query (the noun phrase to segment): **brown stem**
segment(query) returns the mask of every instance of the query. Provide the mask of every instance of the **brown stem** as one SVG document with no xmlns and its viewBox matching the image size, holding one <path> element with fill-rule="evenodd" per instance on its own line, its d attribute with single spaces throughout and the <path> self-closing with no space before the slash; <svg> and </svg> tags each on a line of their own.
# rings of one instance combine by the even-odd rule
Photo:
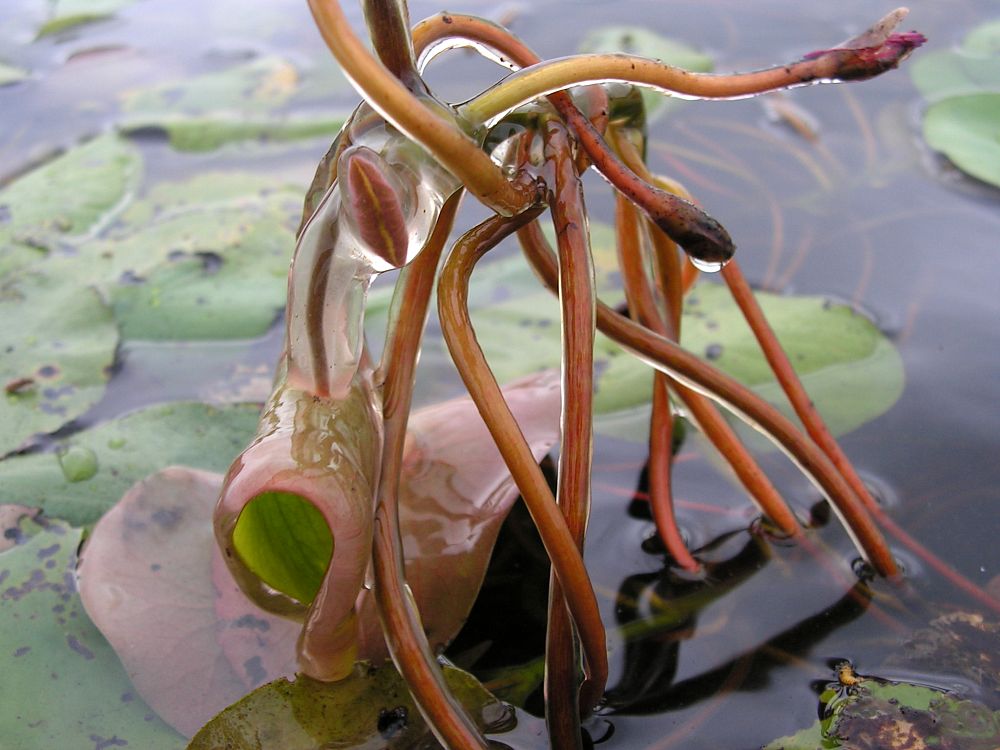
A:
<svg viewBox="0 0 1000 750">
<path fill-rule="evenodd" d="M 486 122 L 548 93 L 590 83 L 617 81 L 654 87 L 669 95 L 708 99 L 738 98 L 817 81 L 844 81 L 870 78 L 895 67 L 914 49 L 926 41 L 920 34 L 884 35 L 881 40 L 867 40 L 862 47 L 839 47 L 811 53 L 799 61 L 762 70 L 739 74 L 716 74 L 698 73 L 666 65 L 657 60 L 622 54 L 594 54 L 569 56 L 537 64 L 513 74 L 501 84 L 485 92 L 464 107 L 464 112 L 475 121 Z"/>
<path fill-rule="evenodd" d="M 376 54 L 388 71 L 411 90 L 424 90 L 424 84 L 417 71 L 411 37 L 409 17 L 406 0 L 361 0 L 366 21 Z"/>
<path fill-rule="evenodd" d="M 869 511 L 884 528 L 910 550 L 955 586 L 996 612 L 1000 612 L 1000 602 L 938 557 L 912 537 L 889 516 L 875 500 L 850 461 L 830 432 L 802 384 L 755 298 L 738 264 L 734 261 L 723 269 L 722 275 L 733 297 L 747 321 L 778 381 L 810 437 L 828 457 Z"/>
<path fill-rule="evenodd" d="M 516 214 L 537 201 L 537 187 L 532 183 L 508 179 L 503 172 L 477 144 L 457 127 L 453 119 L 443 116 L 440 105 L 432 106 L 426 100 L 417 97 L 373 56 L 352 31 L 337 0 L 308 0 L 317 25 L 326 43 L 357 90 L 376 110 L 406 136 L 426 148 L 480 200 L 499 213 L 506 215 Z"/>
<path fill-rule="evenodd" d="M 383 359 L 384 389 L 384 442 L 374 521 L 373 564 L 376 603 L 389 650 L 419 709 L 439 740 L 447 747 L 463 750 L 485 750 L 488 745 L 468 715 L 450 694 L 424 633 L 417 610 L 404 580 L 402 544 L 399 529 L 398 496 L 403 450 L 412 395 L 414 372 L 437 264 L 454 220 L 460 193 L 446 203 L 427 244 L 400 281 L 401 305 L 407 314 L 395 317 Z"/>
<path fill-rule="evenodd" d="M 592 455 L 593 350 L 595 321 L 594 278 L 582 184 L 578 175 L 565 126 L 557 120 L 546 119 L 543 134 L 543 155 L 551 175 L 547 181 L 554 187 L 550 203 L 557 238 L 562 329 L 562 375 L 563 387 L 560 459 L 558 469 L 557 501 L 576 544 L 581 553 L 590 509 L 590 478 Z M 546 713 L 552 744 L 557 747 L 580 747 L 580 710 L 590 711 L 599 701 L 603 687 L 590 685 L 578 696 L 579 670 L 575 638 L 559 582 L 551 575 L 545 675 Z"/>
<path fill-rule="evenodd" d="M 729 464 L 750 496 L 761 510 L 785 535 L 800 537 L 802 530 L 797 518 L 734 431 L 711 402 L 700 394 L 678 383 L 675 390 L 687 409 L 690 417 Z M 678 272 L 678 256 L 671 240 L 655 226 L 650 226 L 650 235 L 661 284 L 671 292 L 667 297 L 670 317 L 677 322 L 672 326 L 650 329 L 675 342 L 679 340 L 682 287 Z M 626 164 L 644 180 L 651 182 L 657 180 L 648 170 L 635 143 L 618 129 L 612 129 L 612 141 Z"/>
<path fill-rule="evenodd" d="M 667 391 L 666 376 L 656 371 L 654 378 L 648 473 L 650 504 L 657 530 L 668 552 L 680 567 L 693 572 L 699 570 L 700 565 L 688 550 L 678 528 L 673 503 L 671 475 L 673 420 Z M 637 210 L 620 193 L 616 198 L 616 219 L 617 247 L 625 294 L 631 317 L 642 325 L 662 335 L 667 336 L 667 328 L 657 308 L 646 274 L 641 247 Z"/>
<path fill-rule="evenodd" d="M 609 182 L 643 210 L 646 215 L 679 243 L 694 257 L 710 262 L 724 262 L 732 256 L 734 248 L 731 238 L 718 222 L 687 200 L 644 183 L 617 158 L 604 141 L 600 131 L 576 106 L 566 91 L 553 91 L 547 96 L 573 131 L 593 164 Z M 449 14 L 432 18 L 420 23 L 414 33 L 418 50 L 425 49 L 434 42 L 455 37 L 470 39 L 490 47 L 507 57 L 517 66 L 536 65 L 539 61 L 538 56 L 518 39 L 502 28 L 478 18 Z"/>
<path fill-rule="evenodd" d="M 606 638 L 594 592 L 580 552 L 548 485 L 506 403 L 476 339 L 468 309 L 468 280 L 476 263 L 488 250 L 537 214 L 534 210 L 511 220 L 494 216 L 466 234 L 454 246 L 441 272 L 438 290 L 438 310 L 445 341 L 468 391 L 488 427 L 537 526 L 554 572 L 565 594 L 568 607 L 580 637 L 586 665 L 586 678 L 597 688 L 603 689 L 607 676 Z M 553 263 L 553 283 L 558 286 L 558 271 Z"/>
<path fill-rule="evenodd" d="M 674 343 L 640 326 L 598 302 L 597 325 L 600 330 L 618 343 L 686 385 L 714 399 L 771 438 L 830 499 L 859 549 L 871 562 L 878 573 L 891 578 L 899 576 L 898 568 L 882 536 L 861 503 L 824 454 L 785 417 L 773 407 L 737 381 L 703 362 Z M 519 235 L 529 260 L 550 290 L 555 289 L 557 276 L 551 251 L 542 235 L 530 227 Z"/>
</svg>

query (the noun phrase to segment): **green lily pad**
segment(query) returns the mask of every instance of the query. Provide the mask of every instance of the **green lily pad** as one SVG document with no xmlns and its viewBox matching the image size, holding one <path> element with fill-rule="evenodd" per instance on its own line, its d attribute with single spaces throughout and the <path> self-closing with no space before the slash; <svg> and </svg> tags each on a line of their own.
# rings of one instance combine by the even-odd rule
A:
<svg viewBox="0 0 1000 750">
<path fill-rule="evenodd" d="M 87 617 L 76 592 L 73 576 L 82 531 L 55 521 L 27 521 L 36 527 L 24 542 L 0 554 L 0 580 L 4 585 L 0 598 L 0 653 L 5 654 L 5 667 L 0 682 L 0 719 L 5 747 L 31 748 L 116 747 L 125 745 L 153 750 L 174 750 L 182 747 L 183 739 L 160 721 L 135 693 L 114 652 Z"/>
<path fill-rule="evenodd" d="M 0 62 L 0 86 L 4 86 L 22 81 L 28 77 L 28 73 L 23 69 Z"/>
<path fill-rule="evenodd" d="M 176 403 L 144 409 L 78 434 L 61 443 L 61 449 L 86 448 L 94 454 L 97 469 L 90 478 L 74 482 L 67 478 L 58 453 L 42 453 L 9 457 L 0 462 L 0 502 L 16 502 L 44 508 L 50 516 L 65 518 L 78 525 L 90 524 L 117 501 L 134 482 L 167 465 L 177 464 L 214 471 L 225 471 L 253 434 L 259 414 L 259 406 L 246 404 L 218 408 L 196 403 Z"/>
<path fill-rule="evenodd" d="M 963 700 L 936 689 L 921 685 L 866 678 L 850 688 L 833 685 L 821 697 L 824 718 L 811 727 L 768 744 L 764 750 L 829 750 L 834 747 L 855 750 L 914 750 L 931 747 L 943 750 L 993 750 L 1000 741 L 1000 714 L 975 701 Z"/>
<path fill-rule="evenodd" d="M 214 216 L 205 211 L 186 216 L 187 220 L 173 226 L 186 234 L 185 226 L 209 228 L 213 218 L 223 223 L 216 231 L 233 228 L 233 241 L 203 251 L 187 252 L 173 250 L 172 255 L 137 278 L 132 277 L 111 287 L 111 300 L 125 339 L 164 340 L 200 340 L 256 337 L 266 332 L 285 303 L 288 266 L 294 244 L 294 236 L 278 215 L 265 213 L 257 222 L 239 226 L 240 221 L 253 217 L 258 207 Z M 131 247 L 136 247 L 144 232 L 128 241 Z M 239 237 L 239 229 L 246 231 Z"/>
<path fill-rule="evenodd" d="M 143 115 L 171 113 L 189 115 L 202 115 L 206 113 L 231 109 L 247 113 L 265 113 L 285 103 L 292 96 L 299 82 L 299 73 L 291 63 L 277 56 L 269 55 L 237 64 L 225 70 L 162 84 L 146 89 L 133 91 L 125 95 L 122 105 L 124 112 L 133 115 Z"/>
<path fill-rule="evenodd" d="M 158 185 L 145 200 L 134 203 L 105 238 L 82 245 L 75 256 L 58 258 L 53 266 L 66 276 L 98 287 L 109 297 L 124 338 L 150 340 L 196 340 L 257 337 L 268 330 L 286 299 L 287 271 L 294 245 L 294 228 L 300 212 L 300 196 L 296 191 L 262 180 L 259 176 L 233 173 L 202 175 L 192 180 Z"/>
<path fill-rule="evenodd" d="M 899 353 L 871 322 L 847 308 L 818 297 L 785 297 L 758 293 L 758 299 L 809 392 L 834 433 L 842 434 L 882 414 L 898 399 L 902 391 L 904 374 Z M 558 303 L 526 271 L 516 271 L 518 258 L 477 268 L 469 294 L 475 305 L 473 319 L 478 340 L 501 381 L 560 364 L 560 332 Z M 725 287 L 704 282 L 687 298 L 682 326 L 682 345 L 783 407 L 785 401 L 749 329 Z M 597 415 L 620 413 L 649 403 L 653 370 L 599 334 L 594 347 L 598 371 L 594 408 Z M 605 290 L 614 279 L 610 273 L 602 279 L 598 272 L 598 287 Z M 495 274 L 499 280 L 493 300 L 486 296 Z M 595 249 L 604 242 L 595 234 Z"/>
<path fill-rule="evenodd" d="M 9 322 L 0 328 L 0 350 L 5 352 L 0 362 L 0 380 L 8 390 L 0 399 L 0 455 L 16 449 L 34 434 L 52 432 L 83 413 L 102 397 L 118 340 L 118 333 L 111 311 L 93 289 L 77 288 L 33 265 L 5 275 L 0 281 L 0 318 Z"/>
<path fill-rule="evenodd" d="M 165 132 L 171 145 L 178 151 L 193 152 L 211 151 L 229 143 L 251 141 L 278 143 L 319 136 L 334 136 L 341 128 L 346 120 L 344 116 L 332 115 L 326 118 L 305 120 L 289 119 L 252 121 L 235 115 L 231 119 L 198 117 L 180 118 L 166 116 L 145 121 L 141 118 L 129 120 L 122 128 L 123 132 L 131 134 L 141 130 L 156 129 Z"/>
<path fill-rule="evenodd" d="M 24 175 L 0 191 L 0 214 L 6 218 L 0 225 L 0 246 L 13 242 L 37 248 L 51 249 L 57 242 L 81 239 L 101 226 L 122 206 L 137 183 L 142 165 L 140 154 L 128 141 L 114 136 L 102 136 L 71 150 Z M 5 263 L 0 270 L 10 270 Z"/>
<path fill-rule="evenodd" d="M 126 133 L 151 128 L 162 130 L 176 149 L 183 151 L 208 151 L 229 143 L 252 140 L 277 142 L 336 134 L 351 111 L 346 108 L 337 112 L 326 111 L 308 118 L 290 118 L 280 111 L 299 92 L 300 73 L 290 62 L 276 56 L 265 56 L 236 65 L 228 69 L 129 93 L 124 98 L 122 107 L 126 114 L 122 127 Z"/>
<path fill-rule="evenodd" d="M 924 116 L 923 131 L 927 143 L 934 149 L 943 153 L 957 166 L 966 173 L 991 184 L 1000 186 L 1000 92 L 951 97 L 937 102 L 929 107 Z"/>
<path fill-rule="evenodd" d="M 685 43 L 665 37 L 644 27 L 618 25 L 605 27 L 588 35 L 580 45 L 580 53 L 608 53 L 621 52 L 659 60 L 670 65 L 697 72 L 711 72 L 714 66 L 712 58 Z M 682 100 L 644 88 L 641 91 L 648 119 L 654 119 Z"/>
<path fill-rule="evenodd" d="M 962 52 L 968 55 L 973 55 L 985 57 L 1000 55 L 1000 20 L 995 20 L 981 24 L 973 29 L 966 37 L 961 48 Z"/>
<path fill-rule="evenodd" d="M 37 30 L 36 39 L 56 34 L 86 24 L 107 19 L 111 17 L 122 8 L 130 4 L 133 0 L 53 0 L 51 17 Z"/>
<path fill-rule="evenodd" d="M 337 683 L 322 683 L 300 675 L 295 681 L 277 680 L 258 689 L 214 718 L 193 739 L 187 750 L 205 750 L 223 747 L 236 750 L 278 746 L 284 750 L 318 750 L 331 747 L 350 748 L 376 747 L 395 748 L 433 747 L 437 745 L 420 716 L 405 684 L 390 663 L 378 669 L 360 662 L 350 677 Z M 512 711 L 494 698 L 469 674 L 451 667 L 444 667 L 445 680 L 452 692 L 471 714 L 480 730 L 496 733 L 512 728 L 514 721 Z"/>
</svg>

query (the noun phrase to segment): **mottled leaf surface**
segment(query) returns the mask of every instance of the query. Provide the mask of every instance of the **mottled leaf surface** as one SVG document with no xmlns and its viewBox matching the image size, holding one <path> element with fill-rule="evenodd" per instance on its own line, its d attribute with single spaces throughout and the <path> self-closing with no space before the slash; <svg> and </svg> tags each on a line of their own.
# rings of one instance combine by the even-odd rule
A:
<svg viewBox="0 0 1000 750">
<path fill-rule="evenodd" d="M 118 331 L 110 309 L 92 288 L 79 288 L 50 274 L 43 260 L 38 266 L 19 269 L 0 277 L 0 317 L 5 323 L 0 329 L 0 382 L 7 385 L 0 399 L 0 455 L 16 449 L 33 435 L 53 431 L 80 415 L 101 398 L 114 360 Z"/>
<path fill-rule="evenodd" d="M 250 404 L 216 407 L 196 403 L 178 403 L 149 407 L 80 433 L 60 443 L 62 451 L 75 446 L 92 451 L 97 469 L 88 480 L 68 482 L 57 452 L 9 457 L 0 463 L 0 502 L 16 502 L 44 508 L 49 515 L 67 519 L 79 525 L 92 523 L 118 500 L 133 483 L 166 465 L 177 464 L 214 471 L 224 471 L 254 433 L 260 407 Z"/>
<path fill-rule="evenodd" d="M 301 676 L 294 681 L 280 680 L 261 687 L 217 716 L 197 734 L 189 746 L 189 750 L 206 750 L 224 747 L 234 750 L 248 750 L 264 747 L 281 748 L 285 750 L 320 750 L 324 748 L 434 748 L 439 746 L 422 720 L 403 681 L 390 663 L 377 669 L 360 662 L 349 678 L 337 683 L 323 683 Z M 449 688 L 483 731 L 501 732 L 512 727 L 514 720 L 511 710 L 495 699 L 469 674 L 447 666 L 443 671 Z"/>
<path fill-rule="evenodd" d="M 86 615 L 76 591 L 74 571 L 81 531 L 58 521 L 28 522 L 36 526 L 23 542 L 0 554 L 0 651 L 4 659 L 4 679 L 0 687 L 0 721 L 4 748 L 79 748 L 127 746 L 152 750 L 174 750 L 182 746 L 181 738 L 155 716 L 134 691 L 116 655 Z"/>
<path fill-rule="evenodd" d="M 866 678 L 857 685 L 846 687 L 834 685 L 821 696 L 823 718 L 812 726 L 791 736 L 781 738 L 767 745 L 765 750 L 829 750 L 834 747 L 855 750 L 925 750 L 932 747 L 941 750 L 993 750 L 1000 742 L 1000 715 L 980 703 L 962 699 L 923 685 Z"/>
</svg>

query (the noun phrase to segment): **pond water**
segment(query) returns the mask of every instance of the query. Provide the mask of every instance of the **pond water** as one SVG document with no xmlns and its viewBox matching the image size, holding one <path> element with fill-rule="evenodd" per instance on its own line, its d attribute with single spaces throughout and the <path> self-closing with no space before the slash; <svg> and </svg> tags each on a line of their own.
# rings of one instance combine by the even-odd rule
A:
<svg viewBox="0 0 1000 750">
<path fill-rule="evenodd" d="M 803 87 L 769 100 L 682 103 L 658 114 L 650 128 L 650 165 L 683 181 L 734 236 L 743 270 L 754 285 L 785 295 L 818 295 L 847 304 L 873 321 L 898 350 L 905 373 L 902 395 L 887 411 L 841 437 L 842 445 L 902 528 L 981 587 L 1000 577 L 998 498 L 1000 442 L 1000 265 L 995 262 L 1000 234 L 999 190 L 966 176 L 922 143 L 922 101 L 906 66 L 863 85 Z M 875 603 L 867 608 L 848 594 L 856 553 L 834 520 L 815 530 L 824 555 L 760 540 L 752 506 L 695 437 L 684 442 L 676 473 L 683 531 L 712 566 L 709 580 L 691 580 L 664 565 L 645 506 L 632 495 L 641 486 L 644 461 L 641 421 L 634 413 L 600 432 L 595 447 L 595 497 L 586 552 L 611 640 L 612 667 L 607 704 L 586 726 L 593 740 L 608 748 L 755 748 L 812 724 L 818 711 L 815 685 L 833 679 L 832 664 L 849 659 L 859 672 L 894 677 L 914 674 L 884 664 L 905 635 L 948 610 L 982 611 L 893 540 L 908 581 L 902 590 L 874 580 Z M 33 39 L 60 2 L 7 0 L 0 9 L 0 60 L 27 75 L 0 88 L 0 187 L 72 146 L 128 123 L 143 160 L 139 195 L 160 181 L 238 170 L 304 189 L 331 136 L 181 152 L 165 140 L 162 127 L 173 106 L 212 111 L 212 96 L 228 101 L 228 89 L 191 104 L 169 87 L 152 108 L 133 93 L 262 60 L 282 60 L 271 83 L 280 88 L 289 69 L 295 93 L 264 99 L 252 115 L 335 119 L 350 111 L 357 96 L 338 78 L 302 1 L 152 0 L 118 3 L 113 18 Z M 587 33 L 617 24 L 632 24 L 691 44 L 711 57 L 718 71 L 754 69 L 835 45 L 890 9 L 859 0 L 836 3 L 716 0 L 607 3 L 551 0 L 500 5 L 468 0 L 451 8 L 502 20 L 546 58 L 574 52 Z M 163 400 L 258 399 L 282 344 L 280 319 L 247 338 L 174 342 L 126 335 L 105 393 L 58 434 L 65 437 Z M 546 572 L 522 517 L 509 523 L 486 594 L 450 655 L 488 680 L 541 654 Z M 918 55 L 957 44 L 970 29 L 995 17 L 996 3 L 914 1 L 906 25 L 931 39 Z M 461 52 L 432 67 L 428 79 L 443 98 L 458 102 L 496 78 L 495 69 Z M 782 458 L 762 449 L 761 463 L 797 510 L 825 518 L 819 496 Z M 418 395 L 426 403 L 461 392 L 438 343 L 428 343 Z M 962 690 L 997 709 L 998 695 L 943 667 L 916 680 Z M 608 222 L 613 214 L 609 195 L 595 179 L 588 207 L 594 220 Z M 800 112 L 816 133 L 809 139 L 772 114 L 775 107 Z M 525 717 L 514 747 L 542 747 L 539 724 Z M 456 225 L 471 227 L 484 211 L 468 200 Z M 414 20 L 442 9 L 422 0 L 410 4 Z M 23 308 L 0 324 L 15 329 L 35 313 Z M 860 393 L 881 388 L 866 375 L 853 383 Z M 0 503 L 31 502 L 0 487 Z M 368 331 L 377 349 L 380 317 L 375 314 Z M 42 437 L 29 450 L 43 453 L 53 446 Z M 527 709 L 539 709 L 537 693 L 527 698 Z M 46 697 L 59 711 L 59 692 Z"/>
</svg>

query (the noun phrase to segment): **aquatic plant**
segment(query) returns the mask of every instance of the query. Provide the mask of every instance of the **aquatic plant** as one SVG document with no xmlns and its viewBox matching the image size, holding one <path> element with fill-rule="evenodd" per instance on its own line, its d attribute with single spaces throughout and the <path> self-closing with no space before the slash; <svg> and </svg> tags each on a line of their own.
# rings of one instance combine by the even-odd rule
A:
<svg viewBox="0 0 1000 750">
<path fill-rule="evenodd" d="M 285 351 L 256 438 L 229 469 L 215 516 L 215 533 L 234 578 L 259 607 L 303 621 L 298 643 L 299 670 L 310 677 L 333 682 L 350 674 L 373 600 L 389 652 L 438 739 L 448 748 L 486 747 L 486 740 L 450 694 L 434 654 L 445 642 L 430 642 L 406 580 L 398 496 L 416 360 L 435 278 L 441 326 L 456 366 L 530 510 L 552 563 L 545 678 L 547 723 L 555 747 L 578 746 L 580 718 L 601 699 L 607 674 L 605 634 L 581 552 L 589 505 L 594 332 L 597 328 L 659 371 L 654 384 L 649 492 L 657 528 L 675 564 L 697 573 L 700 562 L 687 549 L 674 521 L 669 488 L 673 398 L 722 453 L 777 533 L 808 543 L 801 525 L 718 411 L 716 402 L 756 427 L 788 454 L 831 501 L 865 557 L 880 576 L 897 577 L 897 566 L 873 519 L 876 503 L 826 430 L 759 310 L 736 261 L 730 235 L 674 182 L 650 173 L 645 164 L 644 112 L 637 85 L 688 98 L 736 98 L 814 82 L 863 80 L 893 68 L 924 40 L 918 33 L 892 33 L 906 11 L 895 11 L 864 34 L 791 63 L 743 75 L 698 74 L 626 54 L 591 54 L 544 62 L 502 27 L 475 17 L 442 13 L 411 28 L 404 0 L 363 0 L 375 55 L 354 35 L 336 1 L 309 1 L 322 36 L 364 100 L 320 164 L 308 193 L 290 275 Z M 476 264 L 486 252 L 514 233 L 543 284 L 559 296 L 563 318 L 561 448 L 554 497 L 478 346 L 468 312 L 468 282 Z M 700 269 L 721 271 L 809 435 L 736 381 L 678 347 L 681 299 Z M 592 166 L 617 189 L 617 244 L 629 314 L 608 308 L 595 298 L 581 173 Z M 465 104 L 454 106 L 436 99 L 419 74 L 429 59 L 456 46 L 469 46 L 518 71 Z M 362 327 L 366 290 L 376 274 L 401 267 L 383 358 L 375 364 L 365 350 Z M 462 236 L 440 263 L 462 193 L 469 192 L 496 214 Z M 554 253 L 537 220 L 547 207 L 554 223 L 557 248 Z M 281 555 L 296 546 L 295 560 Z"/>
</svg>

